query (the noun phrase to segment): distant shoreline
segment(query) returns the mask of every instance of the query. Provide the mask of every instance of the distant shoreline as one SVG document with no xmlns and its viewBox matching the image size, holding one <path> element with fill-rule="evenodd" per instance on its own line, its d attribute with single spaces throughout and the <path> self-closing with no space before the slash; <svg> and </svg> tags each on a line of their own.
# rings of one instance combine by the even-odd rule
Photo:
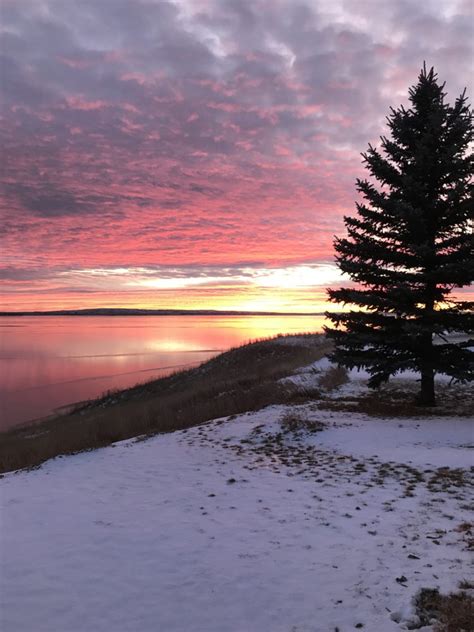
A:
<svg viewBox="0 0 474 632">
<path fill-rule="evenodd" d="M 197 316 L 304 316 L 308 317 L 315 316 L 323 316 L 324 312 L 305 313 L 297 312 L 245 311 L 229 310 L 195 310 L 151 309 L 106 308 L 96 308 L 94 309 L 66 310 L 38 311 L 18 311 L 14 312 L 0 311 L 0 317 L 42 316 L 180 316 L 184 315 Z"/>
</svg>

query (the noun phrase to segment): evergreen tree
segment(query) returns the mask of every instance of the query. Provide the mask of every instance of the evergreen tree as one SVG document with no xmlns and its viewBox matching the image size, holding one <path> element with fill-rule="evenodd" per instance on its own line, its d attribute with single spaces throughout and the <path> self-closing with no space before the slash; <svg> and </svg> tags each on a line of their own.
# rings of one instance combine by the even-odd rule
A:
<svg viewBox="0 0 474 632">
<path fill-rule="evenodd" d="M 474 155 L 468 151 L 473 139 L 473 116 L 464 91 L 452 107 L 445 100 L 444 84 L 440 86 L 433 68 L 427 72 L 425 65 L 418 78 L 418 83 L 409 90 L 410 108 L 392 109 L 387 120 L 391 138 L 381 137 L 381 150 L 371 147 L 362 155 L 372 181 L 357 180 L 357 189 L 362 195 L 362 202 L 357 204 L 357 216 L 344 218 L 348 238 L 335 239 L 336 260 L 340 269 L 356 282 L 355 287 L 328 290 L 330 301 L 358 307 L 346 313 L 327 313 L 334 326 L 326 328 L 326 334 L 336 343 L 332 359 L 345 367 L 366 368 L 370 375 L 369 386 L 377 387 L 399 371 L 412 369 L 421 375 L 421 388 L 416 402 L 421 405 L 435 405 L 434 374 L 441 373 L 463 382 L 474 378 L 474 353 L 468 348 L 474 344 L 472 339 L 457 343 L 445 336 L 450 332 L 464 332 L 471 336 L 474 329 L 473 303 L 449 298 L 453 289 L 468 285 L 474 280 L 473 235 L 473 190 Z"/>
</svg>

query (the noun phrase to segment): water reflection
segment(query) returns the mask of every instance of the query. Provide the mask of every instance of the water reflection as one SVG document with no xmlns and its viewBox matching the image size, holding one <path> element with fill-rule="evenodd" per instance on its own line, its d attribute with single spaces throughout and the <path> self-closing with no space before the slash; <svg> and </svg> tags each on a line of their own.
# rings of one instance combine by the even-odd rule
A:
<svg viewBox="0 0 474 632">
<path fill-rule="evenodd" d="M 220 352 L 248 341 L 284 333 L 292 333 L 322 330 L 323 316 L 273 316 L 269 317 L 253 316 L 145 316 L 83 317 L 0 317 L 0 430 L 48 414 L 58 407 L 99 395 L 109 389 L 126 387 L 170 372 L 176 369 L 197 364 Z"/>
</svg>

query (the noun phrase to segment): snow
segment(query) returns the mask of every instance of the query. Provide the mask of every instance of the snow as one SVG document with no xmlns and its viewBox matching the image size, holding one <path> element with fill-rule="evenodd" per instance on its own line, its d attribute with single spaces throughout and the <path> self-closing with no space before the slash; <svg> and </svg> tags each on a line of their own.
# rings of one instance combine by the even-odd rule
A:
<svg viewBox="0 0 474 632">
<path fill-rule="evenodd" d="M 335 449 L 340 453 L 364 457 L 377 456 L 381 461 L 409 464 L 418 467 L 435 467 L 468 468 L 473 464 L 474 450 L 474 441 L 473 420 L 466 418 L 432 418 L 420 420 L 390 419 L 383 420 L 365 417 L 361 415 L 351 415 L 351 426 L 336 427 L 321 436 L 320 445 Z"/>
<path fill-rule="evenodd" d="M 460 524 L 470 519 L 468 503 L 472 473 L 463 469 L 463 484 L 442 486 L 444 479 L 436 479 L 437 467 L 467 468 L 472 461 L 473 433 L 466 418 L 387 420 L 319 409 L 316 402 L 292 407 L 279 406 L 144 441 L 126 441 L 98 451 L 52 460 L 38 470 L 8 474 L 1 481 L 1 611 L 3 632 L 149 632 L 320 632 L 353 630 L 360 622 L 366 632 L 400 631 L 416 620 L 411 601 L 420 587 L 439 587 L 441 591 L 455 590 L 460 579 L 472 578 L 472 562 Z M 285 414 L 325 423 L 324 431 L 280 435 Z"/>
<path fill-rule="evenodd" d="M 317 387 L 320 376 L 331 367 L 335 366 L 326 356 L 308 365 L 299 369 L 296 374 L 279 380 L 284 383 L 291 383 L 298 386 L 308 388 Z M 360 369 L 354 368 L 348 371 L 349 382 L 342 391 L 338 390 L 337 393 L 338 398 L 341 394 L 360 392 L 361 388 L 365 388 L 370 375 L 365 369 Z M 419 376 L 416 372 L 409 370 L 399 372 L 396 376 L 391 378 L 391 384 L 401 384 L 408 385 L 413 388 L 415 386 Z M 451 379 L 449 376 L 442 374 L 436 374 L 435 379 L 436 384 L 445 383 L 450 383 Z"/>
</svg>

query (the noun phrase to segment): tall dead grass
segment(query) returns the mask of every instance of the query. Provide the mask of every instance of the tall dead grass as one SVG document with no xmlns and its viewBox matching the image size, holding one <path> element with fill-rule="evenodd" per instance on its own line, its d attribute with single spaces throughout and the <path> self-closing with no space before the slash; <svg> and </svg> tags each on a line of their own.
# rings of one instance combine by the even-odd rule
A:
<svg viewBox="0 0 474 632">
<path fill-rule="evenodd" d="M 433 628 L 436 632 L 474 632 L 474 597 L 463 591 L 446 595 L 440 594 L 439 590 L 426 588 L 421 590 L 417 598 L 416 603 L 417 613 L 420 618 L 421 626 L 432 624 L 434 619 L 436 622 Z"/>
</svg>

